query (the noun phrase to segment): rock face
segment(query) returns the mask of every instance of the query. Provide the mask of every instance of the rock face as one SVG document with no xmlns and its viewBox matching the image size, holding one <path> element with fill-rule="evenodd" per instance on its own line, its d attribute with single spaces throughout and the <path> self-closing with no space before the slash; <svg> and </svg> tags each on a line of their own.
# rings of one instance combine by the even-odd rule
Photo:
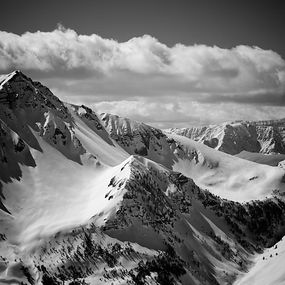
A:
<svg viewBox="0 0 285 285">
<path fill-rule="evenodd" d="M 251 255 L 277 243 L 285 229 L 285 203 L 282 195 L 285 190 L 281 181 L 284 175 L 283 167 L 269 167 L 236 158 L 180 136 L 169 134 L 145 124 L 109 114 L 98 115 L 88 107 L 63 103 L 47 88 L 18 71 L 0 77 L 0 283 L 37 285 L 72 284 L 232 284 L 238 274 L 245 272 L 250 264 Z M 249 128 L 241 126 L 239 132 L 255 141 L 258 137 L 257 126 Z M 208 145 L 215 148 L 220 144 L 219 138 L 208 138 Z M 230 147 L 230 135 L 223 147 Z M 250 148 L 250 141 L 245 146 Z"/>
<path fill-rule="evenodd" d="M 285 119 L 280 120 L 264 121 L 253 122 L 241 121 L 240 122 L 226 123 L 219 125 L 215 125 L 200 127 L 195 127 L 178 129 L 176 128 L 168 130 L 169 132 L 178 134 L 206 144 L 206 145 L 221 151 L 234 155 L 240 153 L 241 151 L 256 152 L 267 154 L 285 154 Z"/>
<path fill-rule="evenodd" d="M 125 150 L 132 155 L 140 155 L 146 157 L 167 167 L 172 169 L 174 162 L 177 158 L 174 152 L 178 145 L 172 144 L 170 139 L 159 129 L 150 126 L 143 123 L 128 119 L 129 118 L 124 118 L 110 114 L 104 113 L 100 115 L 102 123 L 113 140 L 114 140 Z"/>
</svg>

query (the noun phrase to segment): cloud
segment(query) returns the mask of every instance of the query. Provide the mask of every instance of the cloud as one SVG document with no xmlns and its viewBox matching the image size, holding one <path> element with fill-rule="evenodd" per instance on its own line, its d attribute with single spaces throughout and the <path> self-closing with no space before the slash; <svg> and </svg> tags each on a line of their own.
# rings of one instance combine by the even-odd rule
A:
<svg viewBox="0 0 285 285">
<path fill-rule="evenodd" d="M 187 46 L 179 43 L 173 46 L 169 47 L 148 35 L 133 38 L 126 42 L 121 42 L 111 39 L 105 39 L 96 34 L 88 35 L 81 35 L 72 30 L 60 26 L 52 32 L 27 32 L 21 35 L 0 31 L 0 70 L 4 73 L 16 69 L 21 69 L 33 78 L 41 81 L 52 89 L 61 98 L 66 101 L 78 103 L 83 103 L 124 115 L 128 115 L 143 119 L 154 123 L 158 121 L 180 123 L 192 120 L 196 122 L 207 122 L 209 117 L 206 113 L 211 113 L 211 120 L 218 121 L 224 119 L 228 120 L 236 106 L 241 106 L 254 118 L 258 111 L 258 116 L 267 117 L 266 112 L 277 106 L 285 106 L 285 62 L 280 55 L 271 50 L 264 50 L 258 47 L 241 45 L 230 49 L 226 49 L 215 46 L 197 45 Z M 240 112 L 241 119 L 247 117 L 247 113 Z M 217 116 L 212 115 L 213 109 Z M 183 108 L 188 105 L 188 109 Z M 273 110 L 270 114 L 274 115 Z"/>
<path fill-rule="evenodd" d="M 93 104 L 92 108 L 98 111 L 96 112 L 107 112 L 130 118 L 150 124 L 160 128 L 183 127 L 214 124 L 228 121 L 229 122 L 242 119 L 245 120 L 263 120 L 278 119 L 284 117 L 284 107 L 268 106 L 256 106 L 252 109 L 252 105 L 231 103 L 205 103 L 193 102 L 186 100 L 179 100 L 175 102 L 166 99 L 162 101 L 147 101 L 143 100 L 135 101 L 123 101 L 101 102 Z"/>
</svg>

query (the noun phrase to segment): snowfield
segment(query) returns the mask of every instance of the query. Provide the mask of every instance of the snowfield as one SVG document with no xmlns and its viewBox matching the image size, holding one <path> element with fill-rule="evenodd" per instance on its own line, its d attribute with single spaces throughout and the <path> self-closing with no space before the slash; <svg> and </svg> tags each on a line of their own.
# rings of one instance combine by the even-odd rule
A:
<svg viewBox="0 0 285 285">
<path fill-rule="evenodd" d="M 282 180 L 285 174 L 283 170 L 277 167 L 273 167 L 252 162 L 235 157 L 213 149 L 185 137 L 168 133 L 167 136 L 177 141 L 190 152 L 194 150 L 199 154 L 192 160 L 181 158 L 173 165 L 173 170 L 180 172 L 186 176 L 191 177 L 201 188 L 206 189 L 219 196 L 227 199 L 242 202 L 253 200 L 263 199 L 271 195 L 273 190 L 279 189 L 281 193 L 285 191 L 285 185 Z"/>
<path fill-rule="evenodd" d="M 250 269 L 248 273 L 246 273 L 238 278 L 234 285 L 258 285 L 262 284 L 275 285 L 281 285 L 285 284 L 285 273 L 284 269 L 285 251 L 285 239 L 283 238 L 282 240 L 272 247 L 265 250 L 263 254 L 257 255 L 253 260 L 254 265 Z"/>
<path fill-rule="evenodd" d="M 22 167 L 22 180 L 4 185 L 5 204 L 9 211 L 13 213 L 13 219 L 7 226 L 12 235 L 18 237 L 13 242 L 22 246 L 27 246 L 27 244 L 39 241 L 43 238 L 54 234 L 58 231 L 78 226 L 87 222 L 92 216 L 101 214 L 98 219 L 98 225 L 103 224 L 105 219 L 114 212 L 119 203 L 122 198 L 124 191 L 117 190 L 113 195 L 114 189 L 108 185 L 113 176 L 120 180 L 128 179 L 129 170 L 126 166 L 123 171 L 119 171 L 126 162 L 113 167 L 97 166 L 96 161 L 87 161 L 86 165 L 82 165 L 67 159 L 59 152 L 55 150 L 40 138 L 38 139 L 44 152 L 32 151 L 37 167 L 33 168 L 29 167 Z M 113 198 L 109 200 L 105 195 L 110 192 Z"/>
</svg>

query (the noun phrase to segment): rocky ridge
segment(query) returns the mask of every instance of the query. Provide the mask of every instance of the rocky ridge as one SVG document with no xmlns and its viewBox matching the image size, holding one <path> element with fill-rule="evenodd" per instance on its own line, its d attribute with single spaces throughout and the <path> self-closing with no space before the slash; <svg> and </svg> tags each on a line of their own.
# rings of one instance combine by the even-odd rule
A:
<svg viewBox="0 0 285 285">
<path fill-rule="evenodd" d="M 218 125 L 213 125 L 207 126 L 166 130 L 169 132 L 179 134 L 203 143 L 215 149 L 234 155 L 240 153 L 241 151 L 256 152 L 267 154 L 285 154 L 285 119 L 280 120 L 258 121 L 257 122 L 241 121 Z"/>
</svg>

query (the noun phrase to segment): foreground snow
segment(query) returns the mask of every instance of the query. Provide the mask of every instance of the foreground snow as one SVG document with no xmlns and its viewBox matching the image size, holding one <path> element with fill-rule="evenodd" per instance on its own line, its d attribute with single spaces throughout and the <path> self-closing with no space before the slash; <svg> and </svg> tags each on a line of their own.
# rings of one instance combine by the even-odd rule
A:
<svg viewBox="0 0 285 285">
<path fill-rule="evenodd" d="M 281 285 L 285 284 L 285 272 L 284 268 L 285 256 L 285 237 L 282 240 L 272 247 L 265 250 L 263 254 L 257 255 L 253 260 L 254 264 L 252 268 L 250 268 L 249 272 L 240 277 L 233 285 L 258 285 L 262 284 L 267 285 Z"/>
</svg>

